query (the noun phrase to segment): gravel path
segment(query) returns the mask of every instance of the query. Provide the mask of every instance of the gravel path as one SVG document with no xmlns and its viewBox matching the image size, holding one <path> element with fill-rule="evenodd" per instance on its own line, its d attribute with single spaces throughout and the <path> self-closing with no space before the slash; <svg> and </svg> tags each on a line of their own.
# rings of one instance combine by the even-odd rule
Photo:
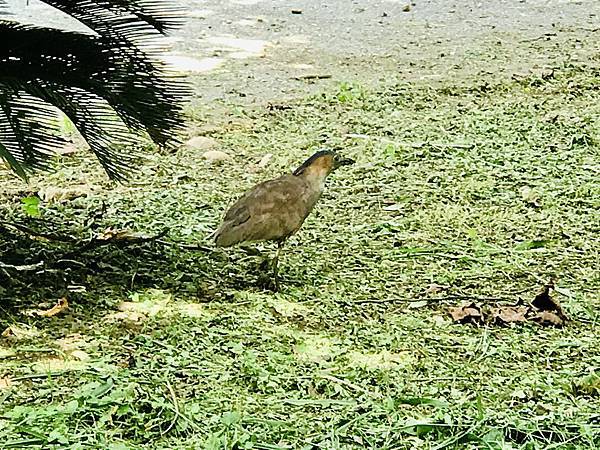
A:
<svg viewBox="0 0 600 450">
<path fill-rule="evenodd" d="M 539 56 L 529 50 L 532 43 L 552 40 L 564 33 L 579 33 L 600 41 L 600 3 L 596 0 L 497 0 L 493 1 L 403 0 L 332 0 L 321 2 L 310 0 L 194 0 L 184 2 L 189 14 L 188 24 L 171 38 L 174 44 L 172 62 L 193 75 L 198 101 L 221 99 L 243 103 L 262 102 L 294 97 L 321 89 L 328 83 L 343 81 L 372 82 L 396 73 L 408 78 L 441 77 L 453 73 L 460 77 L 482 70 L 504 72 L 516 71 L 531 66 Z M 16 18 L 30 23 L 80 29 L 78 24 L 36 0 L 7 0 Z M 514 55 L 483 63 L 476 58 L 483 45 L 497 45 L 515 49 Z"/>
</svg>

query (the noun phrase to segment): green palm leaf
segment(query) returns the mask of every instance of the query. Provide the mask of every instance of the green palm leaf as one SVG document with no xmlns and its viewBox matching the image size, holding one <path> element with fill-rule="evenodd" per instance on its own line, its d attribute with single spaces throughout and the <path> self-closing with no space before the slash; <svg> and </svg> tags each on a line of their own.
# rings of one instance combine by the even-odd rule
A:
<svg viewBox="0 0 600 450">
<path fill-rule="evenodd" d="M 167 6 L 161 1 L 130 1 L 126 0 L 76 1 L 46 1 L 77 18 L 99 34 L 95 35 L 22 25 L 7 21 L 0 21 L 0 141 L 2 148 L 0 155 L 22 177 L 25 170 L 48 169 L 51 155 L 64 144 L 58 131 L 57 108 L 65 113 L 75 125 L 112 178 L 123 179 L 136 160 L 130 151 L 138 139 L 130 132 L 147 134 L 155 143 L 164 146 L 177 142 L 177 136 L 183 125 L 182 101 L 188 94 L 187 87 L 180 78 L 167 71 L 154 44 L 156 37 L 178 24 L 177 8 Z"/>
</svg>

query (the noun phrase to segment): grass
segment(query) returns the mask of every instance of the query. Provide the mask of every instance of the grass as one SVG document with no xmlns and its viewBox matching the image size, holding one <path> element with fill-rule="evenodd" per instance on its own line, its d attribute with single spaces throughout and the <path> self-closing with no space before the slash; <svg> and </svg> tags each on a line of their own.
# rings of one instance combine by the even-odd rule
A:
<svg viewBox="0 0 600 450">
<path fill-rule="evenodd" d="M 564 65 L 549 76 L 494 82 L 491 77 L 434 83 L 390 81 L 376 89 L 345 82 L 338 89 L 286 105 L 287 109 L 264 110 L 227 106 L 227 121 L 196 111 L 198 122 L 213 120 L 216 125 L 206 132 L 234 157 L 220 166 L 204 163 L 198 152 L 183 149 L 173 154 L 151 153 L 136 179 L 126 186 L 108 184 L 95 161 L 86 156 L 63 157 L 56 173 L 36 178 L 26 187 L 5 171 L 0 174 L 5 193 L 0 215 L 40 230 L 85 236 L 109 226 L 154 234 L 168 227 L 167 244 L 111 245 L 73 253 L 73 244 L 50 242 L 15 234 L 0 236 L 3 263 L 47 262 L 46 269 L 32 276 L 0 274 L 1 321 L 16 328 L 16 335 L 0 339 L 0 380 L 11 384 L 0 389 L 0 439 L 3 448 L 357 449 L 446 448 L 593 448 L 600 447 L 599 320 L 600 94 L 600 68 L 593 63 Z M 190 251 L 175 243 L 200 244 L 235 197 L 253 184 L 297 165 L 321 144 L 340 148 L 358 164 L 332 175 L 323 198 L 298 235 L 288 245 L 281 265 L 284 289 L 276 294 L 262 290 L 258 259 L 240 251 Z M 446 309 L 468 299 L 482 304 L 528 302 L 550 278 L 556 281 L 557 297 L 572 320 L 563 328 L 547 328 L 528 323 L 510 327 L 460 325 L 451 323 Z M 47 186 L 81 190 L 76 199 L 38 204 L 40 218 L 28 217 L 20 200 Z M 28 309 L 48 306 L 67 295 L 71 307 L 62 315 L 47 319 L 28 315 Z M 265 153 L 275 154 L 264 171 L 250 170 Z"/>
</svg>

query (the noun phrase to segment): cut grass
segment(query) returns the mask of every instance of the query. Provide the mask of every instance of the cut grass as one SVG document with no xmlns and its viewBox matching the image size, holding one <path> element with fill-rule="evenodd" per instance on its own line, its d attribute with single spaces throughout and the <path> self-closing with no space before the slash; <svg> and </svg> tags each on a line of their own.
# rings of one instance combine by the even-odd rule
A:
<svg viewBox="0 0 600 450">
<path fill-rule="evenodd" d="M 107 246 L 65 256 L 73 247 L 14 235 L 0 237 L 3 263 L 64 260 L 32 279 L 0 273 L 3 321 L 27 328 L 31 335 L 0 340 L 0 377 L 11 377 L 11 387 L 0 389 L 0 440 L 5 448 L 254 448 L 258 449 L 341 448 L 594 448 L 600 445 L 600 400 L 597 387 L 600 353 L 598 346 L 600 161 L 600 70 L 592 64 L 562 68 L 546 79 L 532 77 L 510 82 L 389 83 L 376 90 L 345 82 L 339 90 L 297 102 L 284 111 L 232 110 L 233 119 L 210 133 L 234 159 L 219 166 L 205 165 L 197 153 L 153 154 L 134 183 L 112 189 L 90 158 L 63 159 L 57 173 L 36 179 L 21 192 L 5 172 L 1 181 L 7 188 L 1 215 L 47 231 L 54 228 L 85 236 L 86 222 L 104 202 L 107 211 L 96 218 L 98 230 L 110 226 L 152 233 L 168 228 L 171 242 L 198 243 L 214 228 L 227 205 L 247 187 L 298 164 L 322 143 L 340 148 L 358 164 L 331 177 L 321 203 L 286 249 L 282 264 L 284 290 L 277 294 L 261 291 L 256 259 L 238 250 L 193 252 L 174 245 L 154 243 L 125 247 Z M 563 306 L 572 319 L 563 330 L 527 324 L 507 328 L 450 324 L 446 307 L 473 298 L 479 303 L 529 301 L 547 280 L 555 279 Z M 19 200 L 43 185 L 65 187 L 80 183 L 92 189 L 85 198 L 40 206 L 43 221 L 25 218 Z M 24 310 L 67 294 L 71 307 L 66 315 L 49 319 L 28 317 Z M 247 170 L 265 153 L 274 153 L 273 162 L 261 173 Z"/>
</svg>

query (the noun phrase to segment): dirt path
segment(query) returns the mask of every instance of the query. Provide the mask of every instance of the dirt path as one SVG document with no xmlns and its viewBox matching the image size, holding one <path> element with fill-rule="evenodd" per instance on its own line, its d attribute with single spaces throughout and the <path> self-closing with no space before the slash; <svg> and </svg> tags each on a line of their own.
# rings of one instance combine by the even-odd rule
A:
<svg viewBox="0 0 600 450">
<path fill-rule="evenodd" d="M 600 4 L 595 0 L 521 0 L 477 1 L 417 0 L 327 1 L 297 0 L 290 2 L 279 0 L 193 0 L 184 2 L 189 14 L 187 25 L 171 38 L 175 44 L 172 60 L 179 68 L 192 73 L 198 102 L 219 99 L 246 104 L 294 97 L 321 89 L 327 83 L 343 81 L 375 82 L 396 74 L 412 79 L 416 78 L 465 77 L 482 71 L 502 75 L 549 64 L 545 51 L 530 51 L 541 43 L 562 45 L 565 35 L 590 36 L 593 42 L 600 34 Z M 26 7 L 23 0 L 8 0 L 15 17 L 30 23 L 78 28 L 77 24 L 38 1 L 33 0 Z M 499 57 L 480 59 L 481 48 L 495 45 Z"/>
<path fill-rule="evenodd" d="M 177 51 L 202 61 L 196 64 L 198 95 L 203 99 L 226 98 L 231 101 L 251 102 L 292 97 L 321 88 L 323 84 L 333 81 L 377 81 L 395 73 L 408 78 L 439 77 L 449 75 L 465 76 L 482 70 L 508 72 L 530 67 L 535 61 L 529 50 L 531 45 L 573 32 L 595 33 L 600 25 L 600 3 L 593 1 L 540 0 L 487 2 L 471 1 L 415 0 L 412 5 L 405 1 L 334 1 L 320 2 L 298 0 L 293 3 L 275 0 L 249 0 L 227 1 L 210 0 L 191 3 L 191 17 L 186 27 L 178 35 Z M 496 45 L 499 53 L 513 52 L 511 57 L 488 61 L 484 67 L 478 57 L 481 47 Z M 519 48 L 526 50 L 520 55 Z"/>
</svg>

